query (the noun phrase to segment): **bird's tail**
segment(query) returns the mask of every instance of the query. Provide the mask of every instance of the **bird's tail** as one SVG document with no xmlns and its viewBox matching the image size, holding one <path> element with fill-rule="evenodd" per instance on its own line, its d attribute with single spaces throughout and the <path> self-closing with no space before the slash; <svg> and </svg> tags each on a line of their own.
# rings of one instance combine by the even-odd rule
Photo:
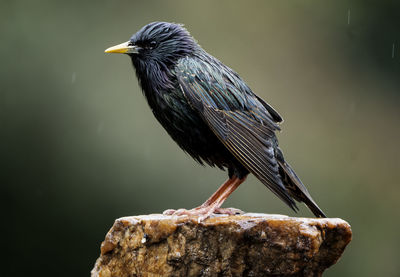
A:
<svg viewBox="0 0 400 277">
<path fill-rule="evenodd" d="M 282 154 L 282 161 L 278 161 L 281 159 L 277 159 L 280 166 L 281 175 L 285 186 L 290 195 L 295 199 L 300 202 L 304 202 L 316 217 L 321 217 L 323 218 L 328 217 L 324 213 L 318 206 L 312 198 L 308 191 L 294 171 L 287 162 L 283 158 Z"/>
</svg>

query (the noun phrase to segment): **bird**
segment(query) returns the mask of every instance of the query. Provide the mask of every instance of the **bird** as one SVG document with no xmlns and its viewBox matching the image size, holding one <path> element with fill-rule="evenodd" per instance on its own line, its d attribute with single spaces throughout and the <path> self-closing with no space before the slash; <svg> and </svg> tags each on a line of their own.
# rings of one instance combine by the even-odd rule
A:
<svg viewBox="0 0 400 277">
<path fill-rule="evenodd" d="M 247 176 L 251 173 L 294 211 L 299 210 L 295 201 L 304 203 L 316 217 L 327 217 L 313 199 L 305 186 L 284 157 L 277 140 L 276 133 L 281 130 L 283 119 L 275 109 L 252 91 L 236 72 L 208 53 L 203 49 L 182 24 L 163 22 L 153 22 L 146 25 L 130 37 L 128 41 L 108 48 L 104 52 L 127 54 L 131 59 L 141 89 L 155 117 L 181 149 L 202 165 L 206 164 L 228 171 L 228 179 L 201 205 L 192 209 L 167 210 L 163 214 L 176 215 L 197 216 L 200 222 L 215 213 L 234 214 L 239 210 L 220 208 L 223 203 L 239 185 L 245 181 Z"/>
</svg>

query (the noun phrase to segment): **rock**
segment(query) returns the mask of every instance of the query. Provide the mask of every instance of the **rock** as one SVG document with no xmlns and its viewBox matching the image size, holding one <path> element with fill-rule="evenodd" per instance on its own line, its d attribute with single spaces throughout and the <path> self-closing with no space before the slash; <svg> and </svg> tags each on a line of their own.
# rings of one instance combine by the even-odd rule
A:
<svg viewBox="0 0 400 277">
<path fill-rule="evenodd" d="M 200 223 L 196 219 L 185 216 L 146 215 L 140 216 L 124 217 L 116 220 L 101 246 L 101 255 L 98 259 L 91 273 L 91 277 L 132 276 L 321 276 L 324 270 L 338 261 L 346 246 L 351 240 L 352 232 L 349 224 L 341 219 L 330 219 L 294 218 L 281 215 L 249 214 L 227 216 L 214 216 Z"/>
</svg>

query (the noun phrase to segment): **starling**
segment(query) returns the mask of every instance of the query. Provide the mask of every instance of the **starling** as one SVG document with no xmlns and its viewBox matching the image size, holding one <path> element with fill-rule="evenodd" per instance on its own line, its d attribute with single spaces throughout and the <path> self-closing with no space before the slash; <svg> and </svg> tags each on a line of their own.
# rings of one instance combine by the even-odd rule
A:
<svg viewBox="0 0 400 277">
<path fill-rule="evenodd" d="M 294 211 L 298 210 L 295 201 L 304 202 L 316 217 L 327 217 L 314 201 L 304 185 L 291 167 L 285 160 L 279 145 L 275 132 L 280 130 L 280 124 L 283 120 L 276 110 L 253 92 L 239 76 L 236 72 L 205 51 L 181 24 L 162 22 L 154 22 L 145 26 L 124 43 L 108 48 L 105 53 L 122 53 L 130 56 L 142 91 L 154 115 L 176 143 L 197 162 L 222 169 L 227 169 L 229 177 L 208 200 L 198 207 L 190 210 L 183 209 L 166 211 L 167 214 L 186 215 L 198 215 L 200 221 L 208 217 L 213 213 L 234 213 L 234 210 L 219 208 L 229 195 L 244 181 L 250 172 L 255 176 Z"/>
</svg>

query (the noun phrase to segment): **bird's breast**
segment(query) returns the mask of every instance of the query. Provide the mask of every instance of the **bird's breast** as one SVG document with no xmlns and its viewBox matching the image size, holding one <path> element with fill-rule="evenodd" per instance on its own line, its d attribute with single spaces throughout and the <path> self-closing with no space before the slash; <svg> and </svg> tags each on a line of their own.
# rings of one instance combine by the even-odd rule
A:
<svg viewBox="0 0 400 277">
<path fill-rule="evenodd" d="M 226 165 L 226 157 L 230 158 L 230 154 L 205 122 L 197 110 L 193 109 L 180 88 L 178 81 L 174 75 L 169 75 L 168 82 L 162 82 L 162 79 L 169 74 L 157 74 L 150 76 L 145 72 L 139 69 L 135 66 L 137 70 L 137 75 L 146 99 L 153 113 L 156 118 L 175 142 L 187 153 L 200 163 L 204 162 L 221 167 Z"/>
<path fill-rule="evenodd" d="M 227 155 L 227 151 L 220 141 L 201 117 L 199 113 L 193 109 L 179 88 L 173 91 L 164 92 L 164 94 L 153 95 L 149 97 L 146 97 L 153 113 L 156 118 L 175 142 L 187 153 L 193 157 L 197 161 L 201 163 L 203 161 L 211 165 L 216 165 L 220 167 L 225 165 L 225 159 L 222 157 Z"/>
<path fill-rule="evenodd" d="M 151 108 L 154 114 L 157 119 L 169 133 L 178 133 L 183 136 L 186 133 L 196 132 L 196 130 L 204 128 L 205 124 L 197 111 L 193 110 L 181 91 L 179 89 L 166 91 L 153 93 L 151 97 L 146 97 Z"/>
</svg>

